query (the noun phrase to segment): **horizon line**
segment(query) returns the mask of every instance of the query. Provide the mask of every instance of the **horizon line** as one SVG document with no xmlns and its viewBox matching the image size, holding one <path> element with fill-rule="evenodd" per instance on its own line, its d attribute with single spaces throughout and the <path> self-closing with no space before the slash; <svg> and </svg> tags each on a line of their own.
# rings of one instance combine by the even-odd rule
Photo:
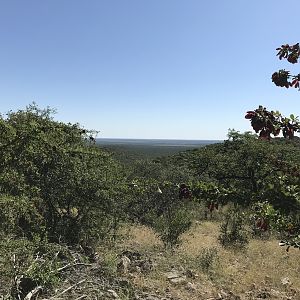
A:
<svg viewBox="0 0 300 300">
<path fill-rule="evenodd" d="M 95 139 L 116 139 L 133 140 L 175 140 L 192 141 L 224 141 L 224 139 L 201 139 L 189 138 L 191 139 L 183 138 L 142 138 L 124 137 L 98 137 Z"/>
</svg>

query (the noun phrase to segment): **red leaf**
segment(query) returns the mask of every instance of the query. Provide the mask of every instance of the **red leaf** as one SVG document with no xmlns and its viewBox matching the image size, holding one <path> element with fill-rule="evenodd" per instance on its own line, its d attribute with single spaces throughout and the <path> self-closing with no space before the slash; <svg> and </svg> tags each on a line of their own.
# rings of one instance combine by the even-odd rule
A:
<svg viewBox="0 0 300 300">
<path fill-rule="evenodd" d="M 295 85 L 298 81 L 299 80 L 295 79 L 291 82 L 291 86 Z"/>
</svg>

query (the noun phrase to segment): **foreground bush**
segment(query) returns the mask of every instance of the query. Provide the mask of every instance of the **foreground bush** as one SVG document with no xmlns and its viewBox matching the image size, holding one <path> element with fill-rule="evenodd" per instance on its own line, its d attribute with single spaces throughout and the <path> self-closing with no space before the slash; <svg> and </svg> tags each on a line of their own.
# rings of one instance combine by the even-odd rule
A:
<svg viewBox="0 0 300 300">
<path fill-rule="evenodd" d="M 218 239 L 222 246 L 226 247 L 239 248 L 243 248 L 249 243 L 246 227 L 246 221 L 245 214 L 240 210 L 236 208 L 231 209 L 225 214 L 224 219 L 220 227 L 220 234 Z"/>
<path fill-rule="evenodd" d="M 10 237 L 2 237 L 0 244 L 0 275 L 2 287 L 6 286 L 5 294 L 10 294 L 13 299 L 24 299 L 25 296 L 36 287 L 41 286 L 44 291 L 52 288 L 59 283 L 60 279 L 59 268 L 71 257 L 67 248 L 56 244 L 49 243 L 45 240 L 42 240 L 35 235 L 31 241 L 25 238 L 13 239 Z"/>
<path fill-rule="evenodd" d="M 0 205 L 8 208 L 1 212 L 4 216 L 3 224 L 9 224 L 9 230 L 18 235 L 23 231 L 23 235 L 28 235 L 32 232 L 45 236 L 51 241 L 63 241 L 70 244 L 77 243 L 81 240 L 97 239 L 108 234 L 112 223 L 122 218 L 115 213 L 121 214 L 121 210 L 116 211 L 111 208 L 115 206 L 116 190 L 118 195 L 118 185 L 122 186 L 122 179 L 119 174 L 119 166 L 111 159 L 110 155 L 94 145 L 94 132 L 83 129 L 77 124 L 70 124 L 54 121 L 52 117 L 53 111 L 49 109 L 41 110 L 35 105 L 31 105 L 24 110 L 8 113 L 6 117 L 0 117 Z M 122 207 L 123 199 L 118 197 L 118 206 Z"/>
</svg>

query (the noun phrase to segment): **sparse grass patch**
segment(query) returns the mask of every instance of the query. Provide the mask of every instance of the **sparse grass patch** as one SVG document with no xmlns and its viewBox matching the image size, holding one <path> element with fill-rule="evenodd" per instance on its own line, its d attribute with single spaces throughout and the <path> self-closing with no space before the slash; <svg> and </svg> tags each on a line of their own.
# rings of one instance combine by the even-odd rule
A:
<svg viewBox="0 0 300 300">
<path fill-rule="evenodd" d="M 133 280 L 135 286 L 141 290 L 156 291 L 163 295 L 167 289 L 177 299 L 205 299 L 216 296 L 219 291 L 231 291 L 236 295 L 245 296 L 246 292 L 263 289 L 274 290 L 280 295 L 289 295 L 295 292 L 295 296 L 291 296 L 292 300 L 300 299 L 298 291 L 300 284 L 299 271 L 300 252 L 293 248 L 287 253 L 284 248 L 279 247 L 278 240 L 274 239 L 265 240 L 255 239 L 250 240 L 247 248 L 242 251 L 238 249 L 229 249 L 221 247 L 218 241 L 220 224 L 214 221 L 206 221 L 192 225 L 191 229 L 182 236 L 182 244 L 172 252 L 165 250 L 160 240 L 151 229 L 143 226 L 134 226 L 130 228 L 130 238 L 122 243 L 122 247 L 130 247 L 136 251 L 145 252 L 155 261 L 155 269 L 146 275 L 135 276 Z M 190 269 L 196 277 L 187 277 L 187 281 L 196 289 L 190 292 L 188 284 L 176 285 L 169 283 L 164 274 L 173 269 L 186 274 Z M 288 278 L 291 283 L 290 287 L 282 283 L 283 278 Z"/>
<path fill-rule="evenodd" d="M 150 252 L 160 250 L 164 247 L 162 242 L 153 229 L 143 225 L 135 224 L 137 225 L 126 225 L 121 229 L 123 238 L 120 244 L 120 247 L 128 249 L 135 249 L 141 252 Z"/>
<path fill-rule="evenodd" d="M 251 239 L 247 247 L 244 251 L 228 249 L 221 246 L 218 241 L 220 224 L 215 221 L 205 221 L 201 223 L 194 223 L 190 230 L 182 235 L 182 244 L 172 251 L 165 249 L 163 243 L 153 230 L 145 226 L 135 225 L 126 225 L 119 234 L 124 237 L 113 247 L 109 245 L 103 245 L 97 248 L 98 258 L 95 266 L 87 267 L 86 273 L 77 270 L 78 279 L 71 277 L 73 281 L 69 281 L 58 286 L 60 291 L 85 277 L 87 281 L 80 287 L 86 291 L 92 291 L 92 286 L 89 286 L 89 276 L 95 280 L 105 278 L 107 286 L 112 283 L 114 289 L 121 299 L 134 299 L 134 294 L 157 295 L 161 298 L 168 296 L 178 300 L 194 300 L 216 298 L 221 291 L 230 292 L 240 296 L 242 300 L 246 299 L 246 293 L 253 292 L 252 299 L 259 299 L 254 293 L 266 290 L 271 293 L 275 291 L 279 295 L 276 299 L 286 299 L 284 295 L 290 295 L 290 300 L 296 300 L 300 299 L 298 291 L 300 284 L 299 271 L 300 252 L 293 248 L 287 253 L 284 248 L 279 247 L 276 239 L 263 240 L 257 239 Z M 154 268 L 147 272 L 140 272 L 136 270 L 131 270 L 126 274 L 120 274 L 118 268 L 121 254 L 126 250 L 136 253 L 140 253 L 142 257 L 152 259 Z M 182 284 L 174 284 L 167 279 L 166 274 L 173 270 L 187 278 Z M 104 300 L 108 289 L 104 286 L 97 292 Z M 283 284 L 283 278 L 288 278 L 288 284 Z M 75 293 L 73 294 L 79 296 L 80 289 Z M 273 299 L 272 295 L 268 298 Z"/>
</svg>

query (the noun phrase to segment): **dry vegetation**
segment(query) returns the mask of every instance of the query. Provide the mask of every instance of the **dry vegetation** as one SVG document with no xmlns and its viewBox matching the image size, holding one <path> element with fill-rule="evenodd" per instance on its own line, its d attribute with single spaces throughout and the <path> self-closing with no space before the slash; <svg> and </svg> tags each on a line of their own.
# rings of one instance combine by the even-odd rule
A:
<svg viewBox="0 0 300 300">
<path fill-rule="evenodd" d="M 135 226 L 128 229 L 127 235 L 128 239 L 124 240 L 120 247 L 149 257 L 154 263 L 154 269 L 146 273 L 133 272 L 128 274 L 137 289 L 145 291 L 149 294 L 155 295 L 159 299 L 158 295 L 174 299 L 300 299 L 300 280 L 299 276 L 300 268 L 299 262 L 300 254 L 299 250 L 291 249 L 288 253 L 284 248 L 278 247 L 278 242 L 275 238 L 261 239 L 252 239 L 247 247 L 243 250 L 228 250 L 221 247 L 218 242 L 219 226 L 218 221 L 205 221 L 201 223 L 196 223 L 191 230 L 182 237 L 184 243 L 173 251 L 165 251 L 162 244 L 153 231 L 143 226 Z M 182 278 L 178 283 L 173 283 L 167 278 L 168 272 L 178 272 Z"/>
<path fill-rule="evenodd" d="M 61 268 L 61 280 L 54 290 L 44 291 L 42 295 L 27 299 L 49 299 L 53 300 L 64 299 L 105 299 L 134 300 L 188 300 L 253 299 L 285 299 L 296 300 L 300 299 L 300 264 L 300 251 L 292 248 L 287 252 L 285 248 L 278 245 L 278 240 L 274 237 L 267 236 L 257 239 L 251 239 L 248 245 L 243 249 L 226 249 L 221 246 L 218 240 L 221 222 L 219 216 L 211 220 L 196 221 L 188 232 L 181 237 L 182 245 L 173 249 L 165 249 L 162 242 L 152 229 L 139 225 L 127 225 L 123 226 L 117 243 L 106 244 L 98 247 L 96 256 L 89 260 L 78 248 L 71 251 L 75 261 Z"/>
</svg>

